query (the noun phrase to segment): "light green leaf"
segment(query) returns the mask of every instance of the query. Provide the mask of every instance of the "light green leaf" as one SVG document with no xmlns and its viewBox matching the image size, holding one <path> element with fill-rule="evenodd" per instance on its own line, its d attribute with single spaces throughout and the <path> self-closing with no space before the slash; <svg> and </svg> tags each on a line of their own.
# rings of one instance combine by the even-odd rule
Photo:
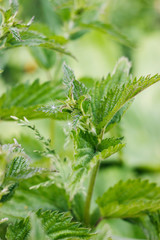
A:
<svg viewBox="0 0 160 240">
<path fill-rule="evenodd" d="M 134 179 L 136 180 L 128 180 L 125 182 L 121 181 L 104 193 L 103 196 L 98 198 L 97 202 L 100 208 L 102 215 L 103 216 L 107 218 L 134 218 L 138 217 L 144 214 L 148 211 L 152 212 L 157 210 L 160 209 L 160 187 L 158 187 L 155 183 L 151 183 L 146 180 Z"/>
<path fill-rule="evenodd" d="M 49 238 L 46 238 L 45 233 L 43 229 L 42 223 L 41 222 L 36 215 L 37 214 L 33 214 L 33 212 L 30 217 L 31 228 L 30 237 L 29 235 L 29 240 L 46 240 Z"/>
<path fill-rule="evenodd" d="M 55 185 L 59 183 L 57 181 L 56 184 L 52 181 L 50 185 L 47 183 L 51 180 L 49 180 L 48 174 L 40 174 L 42 175 L 37 175 L 33 177 L 23 181 L 19 182 L 19 185 L 11 199 L 3 204 L 0 209 L 0 218 L 3 218 L 8 217 L 9 220 L 12 221 L 16 219 L 25 218 L 28 213 L 32 211 L 36 211 L 41 208 L 44 209 L 49 209 L 54 210 L 65 211 L 69 210 L 68 207 L 68 197 L 64 189 Z"/>
<path fill-rule="evenodd" d="M 30 50 L 37 63 L 38 63 L 40 67 L 42 67 L 46 69 L 49 69 L 55 64 L 56 60 L 56 54 L 52 51 L 48 49 L 37 47 L 30 47 Z"/>
<path fill-rule="evenodd" d="M 133 47 L 133 43 L 115 27 L 111 24 L 109 23 L 105 23 L 98 21 L 93 21 L 95 22 L 85 23 L 79 23 L 82 28 L 87 29 L 96 30 L 109 35 L 115 40 L 127 46 L 132 47 Z"/>
<path fill-rule="evenodd" d="M 50 49 L 67 55 L 73 57 L 73 56 L 70 52 L 66 50 L 62 47 L 59 45 L 55 43 L 54 38 L 53 40 L 46 37 L 41 34 L 37 33 L 38 32 L 30 31 L 29 30 L 27 31 L 20 32 L 20 36 L 22 40 L 21 41 L 17 41 L 15 37 L 14 39 L 10 34 L 8 37 L 5 46 L 7 48 L 19 47 L 24 46 L 37 46 Z"/>
<path fill-rule="evenodd" d="M 15 144 L 11 144 L 0 146 L 1 150 L 5 153 L 6 151 L 6 155 L 4 155 L 4 156 L 6 163 L 5 171 L 2 181 L 1 179 L 0 192 L 0 202 L 2 203 L 10 199 L 13 195 L 15 190 L 18 186 L 19 182 L 23 179 L 27 179 L 32 177 L 35 175 L 42 173 L 45 169 L 39 168 L 30 167 L 28 159 L 28 157 L 24 152 L 20 145 L 19 146 L 16 142 Z M 9 159 L 11 161 L 8 163 Z"/>
<path fill-rule="evenodd" d="M 18 4 L 18 0 L 10 0 L 10 6 L 13 14 L 17 13 L 19 5 Z"/>
<path fill-rule="evenodd" d="M 30 29 L 31 31 L 39 33 L 40 35 L 42 34 L 48 38 L 54 40 L 55 42 L 56 43 L 61 45 L 65 45 L 68 41 L 64 36 L 56 35 L 55 36 L 52 30 L 51 32 L 51 30 L 48 26 L 48 25 L 43 24 L 39 22 L 33 22 L 31 26 L 30 25 Z"/>
<path fill-rule="evenodd" d="M 64 76 L 63 81 L 65 85 L 66 85 L 70 92 L 72 98 L 72 94 L 75 100 L 77 100 L 82 96 L 86 94 L 87 94 L 87 89 L 83 83 L 79 81 L 76 80 L 74 73 L 70 67 L 69 67 L 65 64 L 64 63 L 63 68 Z"/>
<path fill-rule="evenodd" d="M 126 144 L 118 143 L 116 144 L 115 144 L 111 146 L 110 146 L 106 149 L 103 150 L 97 154 L 96 154 L 92 160 L 92 162 L 96 162 L 95 163 L 99 160 L 105 160 L 109 157 L 122 149 L 125 145 Z"/>
<path fill-rule="evenodd" d="M 64 37 L 57 36 L 53 34 L 52 34 L 51 38 L 50 35 L 46 36 L 41 33 L 34 31 L 32 31 L 28 29 L 32 23 L 33 19 L 33 18 L 28 22 L 30 23 L 24 24 L 20 23 L 16 18 L 17 13 L 18 9 L 18 4 L 17 0 L 11 0 L 10 3 L 10 8 L 7 10 L 0 9 L 3 13 L 3 20 L 1 25 L 1 29 L 0 40 L 1 48 L 6 49 L 15 47 L 28 46 L 36 46 L 45 48 L 53 50 L 69 56 L 73 57 L 71 53 L 69 51 L 65 50 L 64 46 L 65 42 Z M 63 44 L 63 46 L 60 45 Z"/>
<path fill-rule="evenodd" d="M 64 96 L 64 91 L 62 86 L 58 84 L 54 85 L 51 84 L 51 82 L 46 82 L 42 84 L 41 85 L 37 79 L 36 81 L 35 81 L 31 84 L 25 83 L 21 83 L 9 90 L 0 97 L 0 119 L 3 120 L 12 120 L 10 116 L 18 116 L 16 117 L 21 118 L 24 116 L 29 119 L 44 118 L 49 118 L 65 119 L 66 117 L 65 113 L 58 113 L 52 114 L 51 117 L 49 112 L 43 112 L 43 109 L 38 111 L 36 111 L 41 105 L 46 103 L 50 101 L 52 101 L 63 98 Z"/>
<path fill-rule="evenodd" d="M 73 70 L 64 63 L 63 68 L 64 78 L 63 76 L 63 81 L 67 88 L 70 88 L 72 84 L 72 82 L 76 79 L 74 74 Z"/>
</svg>

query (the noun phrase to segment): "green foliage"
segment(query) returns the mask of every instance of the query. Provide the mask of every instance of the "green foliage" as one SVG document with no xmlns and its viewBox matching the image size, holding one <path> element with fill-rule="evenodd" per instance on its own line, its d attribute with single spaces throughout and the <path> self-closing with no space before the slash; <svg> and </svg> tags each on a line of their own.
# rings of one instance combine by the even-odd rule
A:
<svg viewBox="0 0 160 240">
<path fill-rule="evenodd" d="M 124 35 L 113 26 L 112 24 L 100 22 L 101 21 L 92 21 L 94 22 L 85 23 L 81 23 L 80 26 L 85 29 L 94 30 L 96 30 L 109 35 L 115 40 L 127 46 L 132 47 L 133 47 L 133 44 L 129 41 L 125 35 Z"/>
<path fill-rule="evenodd" d="M 0 98 L 0 119 L 4 121 L 15 120 L 22 126 L 28 127 L 32 131 L 41 147 L 37 151 L 33 141 L 28 137 L 27 153 L 15 139 L 15 144 L 6 144 L 0 145 L 0 239 L 5 240 L 18 240 L 81 239 L 110 240 L 115 238 L 111 231 L 112 225 L 109 219 L 118 218 L 139 226 L 149 240 L 158 240 L 160 236 L 160 187 L 146 180 L 136 179 L 134 172 L 130 170 L 135 178 L 125 181 L 121 181 L 111 187 L 95 202 L 93 201 L 104 192 L 105 183 L 103 179 L 98 193 L 94 192 L 97 174 L 103 163 L 108 164 L 114 164 L 113 155 L 121 160 L 120 165 L 123 169 L 127 167 L 121 157 L 122 149 L 125 145 L 120 131 L 113 127 L 120 123 L 123 116 L 131 104 L 135 96 L 148 87 L 160 80 L 160 75 L 146 76 L 135 78 L 130 75 L 131 64 L 126 57 L 121 58 L 116 65 L 113 72 L 102 79 L 98 81 L 89 77 L 78 80 L 73 71 L 67 64 L 63 63 L 63 81 L 60 75 L 60 70 L 65 57 L 74 55 L 64 48 L 67 44 L 78 39 L 92 30 L 110 35 L 113 39 L 127 46 L 134 46 L 125 35 L 109 22 L 105 21 L 104 13 L 108 10 L 108 5 L 102 0 L 95 1 L 83 0 L 59 0 L 43 0 L 37 1 L 23 0 L 22 9 L 17 0 L 10 0 L 8 9 L 0 7 L 0 35 L 1 63 L 0 70 L 6 64 L 3 58 L 7 49 L 26 46 L 43 72 L 52 81 L 41 83 L 37 80 L 31 83 L 20 83 L 4 92 Z M 43 136 L 34 124 L 30 123 L 29 119 L 52 118 L 50 130 L 51 140 Z M 74 142 L 65 152 L 61 139 L 58 146 L 59 133 L 54 126 L 59 126 L 53 120 L 67 120 L 65 126 L 66 142 Z M 17 19 L 27 19 L 32 18 L 26 25 Z M 35 9 L 35 19 L 31 16 Z M 106 186 L 110 186 L 112 182 L 108 182 Z M 140 238 L 145 238 L 141 233 Z M 3 1 L 2 5 L 7 6 Z M 34 149 L 34 154 L 30 153 Z"/>
<path fill-rule="evenodd" d="M 0 202 L 2 203 L 9 200 L 13 195 L 15 190 L 18 186 L 18 185 L 21 180 L 30 178 L 36 175 L 41 173 L 45 170 L 41 168 L 35 168 L 30 166 L 28 157 L 24 152 L 20 145 L 16 142 L 13 144 L 5 145 L 1 146 L 2 156 L 4 159 L 3 175 L 0 180 L 1 183 L 0 188 Z M 9 163 L 8 164 L 7 159 L 10 159 Z"/>
<path fill-rule="evenodd" d="M 0 119 L 3 120 L 12 120 L 10 116 L 16 116 L 20 118 L 24 117 L 24 116 L 29 119 L 42 118 L 47 118 L 49 114 L 45 113 L 42 111 L 36 111 L 41 105 L 55 99 L 63 98 L 64 96 L 64 91 L 60 84 L 54 84 L 54 85 L 49 82 L 42 83 L 42 84 L 37 80 L 35 80 L 32 84 L 26 83 L 25 84 L 21 83 L 10 89 L 0 97 Z M 55 115 L 53 118 L 58 118 L 56 119 L 63 118 L 61 119 L 66 118 L 65 114 L 60 113 Z"/>
<path fill-rule="evenodd" d="M 104 136 L 105 132 L 112 128 L 116 123 L 120 122 L 121 118 L 130 105 L 133 97 L 146 88 L 156 82 L 160 80 L 160 75 L 142 77 L 139 79 L 133 79 L 129 74 L 129 72 L 131 65 L 126 58 L 122 58 L 117 64 L 112 74 L 108 74 L 107 78 L 100 81 L 96 82 L 95 86 L 91 91 L 82 83 L 76 80 L 76 78 L 72 70 L 65 64 L 64 67 L 64 83 L 67 89 L 68 95 L 65 101 L 56 101 L 53 109 L 51 104 L 41 109 L 45 112 L 50 112 L 51 115 L 57 113 L 69 113 L 71 116 L 71 135 L 74 140 L 75 160 L 72 164 L 72 173 L 70 177 L 71 179 L 69 184 L 69 188 L 74 195 L 78 190 L 77 183 L 81 188 L 85 175 L 86 177 L 95 164 L 96 164 L 101 160 L 105 160 L 109 157 L 123 148 L 122 138 L 117 139 L 113 138 L 105 138 Z"/>
<path fill-rule="evenodd" d="M 91 235 L 92 236 L 89 232 L 89 230 L 84 228 L 80 227 L 80 224 L 71 221 L 71 218 L 67 213 L 63 214 L 57 212 L 49 211 L 44 212 L 40 210 L 35 214 L 37 215 L 31 215 L 31 221 L 29 217 L 14 224 L 9 226 L 7 232 L 7 239 L 10 240 L 15 239 L 20 240 L 29 239 L 27 240 L 31 240 L 33 239 L 35 240 L 38 239 L 33 237 L 38 235 L 43 239 L 55 239 L 53 240 L 60 239 L 91 239 Z M 33 223 L 31 226 L 30 222 L 30 220 L 32 224 Z M 34 235 L 35 233 L 36 230 L 36 235 Z M 41 237 L 44 236 L 44 238 Z M 30 233 L 31 230 L 31 235 Z"/>
<path fill-rule="evenodd" d="M 29 219 L 28 217 L 27 219 L 21 220 L 21 221 L 16 223 L 15 225 L 11 225 L 8 227 L 7 234 L 7 238 L 8 240 L 15 239 L 22 239 L 26 240 L 28 236 L 30 228 Z"/>
<path fill-rule="evenodd" d="M 109 189 L 102 197 L 98 198 L 97 202 L 100 207 L 102 215 L 105 217 L 122 218 L 126 219 L 127 218 L 134 218 L 140 216 L 144 214 L 148 211 L 152 212 L 155 211 L 160 208 L 160 203 L 159 199 L 160 195 L 160 188 L 154 183 L 150 183 L 146 180 L 143 181 L 138 179 L 134 179 L 136 180 L 129 180 L 125 182 L 121 181 L 114 186 Z"/>
<path fill-rule="evenodd" d="M 122 59 L 117 66 L 114 71 L 112 75 L 109 74 L 106 79 L 105 79 L 100 82 L 96 82 L 95 87 L 92 94 L 91 102 L 93 121 L 97 134 L 102 134 L 102 131 L 105 131 L 107 127 L 108 129 L 110 124 L 117 122 L 117 118 L 121 118 L 121 117 L 128 107 L 129 101 L 146 88 L 160 80 L 160 76 L 158 74 L 154 76 L 149 75 L 145 77 L 141 77 L 138 79 L 128 75 L 130 65 L 126 61 L 126 59 Z M 123 73 L 120 72 L 120 68 Z"/>
<path fill-rule="evenodd" d="M 70 52 L 66 51 L 63 47 L 59 46 L 61 45 L 61 40 L 59 41 L 57 40 L 61 38 L 55 37 L 50 38 L 46 36 L 41 33 L 35 31 L 29 30 L 30 25 L 31 25 L 34 18 L 32 16 L 32 18 L 27 24 L 23 24 L 18 21 L 16 17 L 17 17 L 18 9 L 18 2 L 16 1 L 11 1 L 10 8 L 6 10 L 5 10 L 1 8 L 0 9 L 2 16 L 3 19 L 1 25 L 1 29 L 0 42 L 1 48 L 6 48 L 6 49 L 15 47 L 26 46 L 37 46 L 46 48 L 54 50 L 67 55 L 72 56 Z"/>
<path fill-rule="evenodd" d="M 159 211 L 155 211 L 157 212 L 149 213 L 147 216 L 139 218 L 134 220 L 133 223 L 135 223 L 139 225 L 142 229 L 147 239 L 148 240 L 158 240 L 160 237 L 160 213 Z"/>
</svg>

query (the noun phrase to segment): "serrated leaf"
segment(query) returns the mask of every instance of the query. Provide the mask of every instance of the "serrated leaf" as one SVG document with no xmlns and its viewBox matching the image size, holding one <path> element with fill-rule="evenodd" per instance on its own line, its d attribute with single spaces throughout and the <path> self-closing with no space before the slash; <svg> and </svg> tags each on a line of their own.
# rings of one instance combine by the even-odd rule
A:
<svg viewBox="0 0 160 240">
<path fill-rule="evenodd" d="M 76 80 L 74 73 L 70 67 L 69 67 L 65 64 L 64 63 L 63 68 L 64 76 L 63 81 L 65 85 L 66 85 L 68 89 L 70 89 L 71 94 L 73 94 L 73 98 L 76 100 L 80 99 L 78 98 L 86 94 L 87 93 L 87 89 L 83 83 L 79 81 Z"/>
<path fill-rule="evenodd" d="M 62 113 L 52 114 L 52 116 L 48 113 L 41 111 L 36 111 L 41 105 L 46 103 L 50 101 L 54 101 L 56 99 L 62 98 L 63 100 L 64 95 L 64 91 L 62 86 L 58 84 L 59 85 L 52 85 L 51 82 L 46 82 L 42 84 L 41 85 L 37 79 L 36 81 L 35 81 L 31 84 L 25 83 L 21 83 L 9 90 L 0 97 L 0 119 L 3 120 L 12 120 L 10 116 L 18 116 L 16 117 L 21 118 L 24 116 L 29 119 L 44 118 L 48 118 L 48 117 L 60 119 L 60 118 L 64 119 L 66 116 Z"/>
<path fill-rule="evenodd" d="M 109 128 L 110 123 L 114 123 L 117 121 L 117 117 L 121 117 L 129 105 L 129 101 L 133 98 L 139 93 L 148 87 L 160 80 L 160 75 L 148 76 L 137 79 L 132 79 L 132 77 L 128 75 L 128 70 L 119 75 L 120 72 L 119 67 L 123 66 L 123 62 L 119 62 L 121 63 L 118 67 L 116 71 L 112 75 L 108 75 L 107 78 L 102 80 L 102 82 L 97 82 L 93 91 L 92 92 L 91 100 L 92 114 L 93 121 L 98 135 L 107 128 Z"/>
<path fill-rule="evenodd" d="M 17 0 L 11 0 L 10 3 L 10 8 L 7 10 L 1 10 L 3 11 L 4 21 L 2 22 L 1 31 L 0 41 L 1 43 L 1 48 L 6 49 L 15 47 L 28 46 L 36 46 L 45 48 L 53 50 L 72 57 L 74 58 L 72 54 L 64 48 L 65 41 L 63 40 L 66 38 L 52 34 L 52 36 L 46 36 L 41 33 L 34 31 L 32 31 L 28 29 L 30 26 L 34 18 L 32 16 L 32 18 L 27 24 L 23 24 L 16 19 L 16 17 L 18 9 L 18 4 Z"/>
<path fill-rule="evenodd" d="M 49 239 L 53 240 L 60 239 L 91 239 L 92 233 L 91 235 L 89 230 L 81 227 L 79 223 L 71 222 L 71 218 L 68 213 L 59 213 L 55 211 L 48 211 L 44 212 L 40 210 L 36 213 L 36 217 L 35 220 L 38 220 L 38 224 L 42 225 L 43 226 L 45 239 Z M 14 240 L 12 239 L 19 240 L 25 240 L 23 239 L 29 240 L 33 238 L 30 238 L 30 229 L 32 234 L 30 219 L 28 216 L 26 219 L 9 226 L 7 232 L 7 240 Z M 14 231 L 15 224 L 16 226 L 15 230 Z"/>
<path fill-rule="evenodd" d="M 68 87 L 66 88 L 70 88 L 73 81 L 76 79 L 74 73 L 72 69 L 65 64 L 63 66 L 63 73 L 64 75 L 63 80 L 64 84 Z"/>
<path fill-rule="evenodd" d="M 107 148 L 107 149 L 102 150 L 102 151 L 95 155 L 92 161 L 96 163 L 98 160 L 105 160 L 109 157 L 122 149 L 125 145 L 126 144 L 118 143 L 120 144 L 116 144 Z"/>
<path fill-rule="evenodd" d="M 144 180 L 136 179 L 134 180 L 130 180 L 124 181 L 126 182 L 121 181 L 104 193 L 103 196 L 98 198 L 97 202 L 100 208 L 103 217 L 110 218 L 112 217 L 115 218 L 135 218 L 144 214 L 148 211 L 151 212 L 155 211 L 159 209 L 160 209 L 160 187 L 158 187 L 155 183 L 151 183 L 147 180 Z"/>
<path fill-rule="evenodd" d="M 25 219 L 18 222 L 17 222 L 13 225 L 10 224 L 7 230 L 7 235 L 6 233 L 7 240 L 27 240 L 29 235 L 30 227 L 29 217 Z"/>
<path fill-rule="evenodd" d="M 29 164 L 27 160 L 23 157 L 15 157 L 8 165 L 6 171 L 5 178 L 4 180 L 6 181 L 11 180 L 22 179 L 26 179 L 31 177 L 43 171 L 43 170 L 44 169 L 40 168 L 29 167 Z"/>
<path fill-rule="evenodd" d="M 43 35 L 33 31 L 31 31 L 27 30 L 29 31 L 24 31 L 20 33 L 21 41 L 17 41 L 15 37 L 14 39 L 10 34 L 8 37 L 5 46 L 7 48 L 19 47 L 24 46 L 37 46 L 50 49 L 67 55 L 73 57 L 73 56 L 71 53 L 61 46 L 55 43 L 55 41 L 51 39 L 49 39 L 44 36 Z"/>
<path fill-rule="evenodd" d="M 17 28 L 13 27 L 11 27 L 10 30 L 14 39 L 16 39 L 18 41 L 22 41 L 20 34 Z"/>
</svg>

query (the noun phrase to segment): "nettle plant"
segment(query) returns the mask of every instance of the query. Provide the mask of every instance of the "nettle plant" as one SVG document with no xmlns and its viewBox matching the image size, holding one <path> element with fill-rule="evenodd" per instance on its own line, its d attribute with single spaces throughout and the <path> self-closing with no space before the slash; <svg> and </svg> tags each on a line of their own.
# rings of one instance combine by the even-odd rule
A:
<svg viewBox="0 0 160 240">
<path fill-rule="evenodd" d="M 121 118 L 130 105 L 133 98 L 139 93 L 146 88 L 160 80 L 159 75 L 138 78 L 133 78 L 129 73 L 130 63 L 123 57 L 116 66 L 114 71 L 101 81 L 97 81 L 94 87 L 89 89 L 81 82 L 76 79 L 72 70 L 64 63 L 64 82 L 66 89 L 66 99 L 55 101 L 54 104 L 41 107 L 36 111 L 45 112 L 51 116 L 56 114 L 65 115 L 70 124 L 70 135 L 74 142 L 74 159 L 61 159 L 54 149 L 50 148 L 50 142 L 43 137 L 35 127 L 26 118 L 22 119 L 12 116 L 20 124 L 28 127 L 35 132 L 38 139 L 43 143 L 44 149 L 41 154 L 50 158 L 52 163 L 52 168 L 50 169 L 31 167 L 30 160 L 20 145 L 15 140 L 15 144 L 1 145 L 1 166 L 3 169 L 1 172 L 1 190 L 0 195 L 2 223 L 5 221 L 7 227 L 6 236 L 7 239 L 103 239 L 113 239 L 106 227 L 102 232 L 95 230 L 101 219 L 120 218 L 133 223 L 137 223 L 144 231 L 148 239 L 159 239 L 159 229 L 160 187 L 146 180 L 136 179 L 130 179 L 126 181 L 121 181 L 109 189 L 100 197 L 96 201 L 97 207 L 96 214 L 90 213 L 92 195 L 94 190 L 94 186 L 99 167 L 101 162 L 122 149 L 125 145 L 122 138 L 108 138 L 108 133 L 114 126 L 120 122 Z M 89 179 L 88 190 L 85 189 L 84 180 L 86 177 Z M 80 223 L 89 229 L 80 226 Z"/>
<path fill-rule="evenodd" d="M 43 147 L 38 153 L 45 159 L 49 159 L 49 168 L 37 167 L 33 164 L 31 157 L 27 155 L 22 147 L 15 139 L 13 144 L 0 145 L 0 238 L 10 240 L 70 239 L 116 239 L 112 234 L 108 220 L 113 218 L 122 219 L 140 227 L 148 240 L 158 240 L 160 236 L 160 188 L 155 183 L 151 183 L 147 180 L 137 179 L 130 179 L 126 181 L 121 181 L 111 187 L 93 203 L 93 196 L 95 183 L 101 163 L 122 149 L 125 145 L 123 137 L 110 137 L 110 133 L 120 122 L 122 117 L 132 102 L 134 97 L 143 90 L 160 80 L 160 75 L 133 78 L 130 74 L 131 63 L 125 58 L 121 58 L 115 67 L 113 73 L 108 75 L 100 81 L 96 81 L 94 85 L 90 88 L 76 78 L 73 71 L 64 62 L 63 67 L 63 84 L 59 82 L 53 85 L 50 81 L 40 84 L 37 80 L 31 84 L 20 83 L 9 90 L 0 97 L 0 114 L 1 120 L 16 120 L 20 125 L 25 126 L 32 130 Z M 72 55 L 59 45 L 65 38 L 54 36 L 50 38 L 28 29 L 32 21 L 25 25 L 20 23 L 16 19 L 18 6 L 16 1 L 12 1 L 9 10 L 1 9 L 2 15 L 0 38 L 3 51 L 11 47 L 24 46 L 37 46 L 49 48 L 68 55 Z M 39 118 L 47 118 L 68 121 L 68 141 L 74 142 L 74 159 L 61 158 L 48 139 L 42 136 L 37 128 L 28 121 Z M 85 25 L 80 23 L 81 14 L 86 11 L 82 7 L 71 18 L 77 21 L 75 32 L 72 32 L 72 36 L 79 36 L 84 32 L 80 27 Z M 111 32 L 112 28 L 110 25 L 104 25 L 96 22 L 96 26 L 101 26 L 101 29 L 108 26 Z M 95 29 L 95 22 L 87 26 Z M 52 99 L 52 103 L 47 105 L 48 99 Z M 104 220 L 106 224 L 100 226 Z"/>
</svg>

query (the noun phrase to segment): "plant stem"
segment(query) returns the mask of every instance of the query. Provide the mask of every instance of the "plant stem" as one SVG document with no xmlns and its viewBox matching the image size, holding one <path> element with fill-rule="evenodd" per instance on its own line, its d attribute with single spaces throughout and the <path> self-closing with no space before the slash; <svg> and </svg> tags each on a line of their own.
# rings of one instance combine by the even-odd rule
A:
<svg viewBox="0 0 160 240">
<path fill-rule="evenodd" d="M 54 144 L 54 133 L 55 127 L 55 123 L 54 119 L 50 119 L 50 134 L 51 144 L 52 148 Z"/>
<path fill-rule="evenodd" d="M 89 225 L 90 217 L 90 208 L 92 196 L 95 183 L 97 173 L 99 168 L 100 162 L 100 160 L 99 160 L 94 167 L 92 171 L 90 180 L 88 189 L 86 201 L 85 205 L 84 214 L 84 221 L 86 225 Z"/>
</svg>

